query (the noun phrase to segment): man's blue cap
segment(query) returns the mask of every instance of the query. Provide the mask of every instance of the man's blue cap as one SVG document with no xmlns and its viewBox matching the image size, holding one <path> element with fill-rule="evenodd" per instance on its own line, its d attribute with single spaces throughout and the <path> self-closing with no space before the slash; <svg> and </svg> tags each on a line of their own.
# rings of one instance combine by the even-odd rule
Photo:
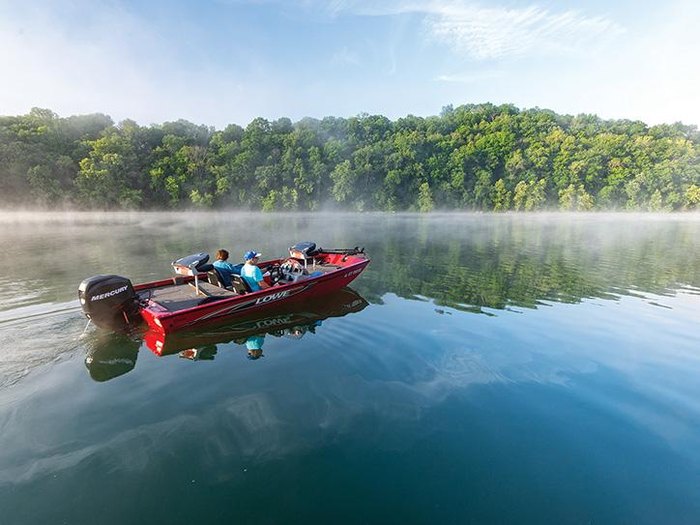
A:
<svg viewBox="0 0 700 525">
<path fill-rule="evenodd" d="M 262 255 L 262 254 L 255 251 L 253 250 L 249 250 L 251 251 L 247 251 L 244 255 L 244 260 L 251 260 Z"/>
</svg>

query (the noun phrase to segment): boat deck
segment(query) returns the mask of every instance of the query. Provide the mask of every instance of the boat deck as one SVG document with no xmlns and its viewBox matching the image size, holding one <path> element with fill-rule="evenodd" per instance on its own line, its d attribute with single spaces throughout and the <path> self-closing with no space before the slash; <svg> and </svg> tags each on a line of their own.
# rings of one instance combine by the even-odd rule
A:
<svg viewBox="0 0 700 525">
<path fill-rule="evenodd" d="M 237 292 L 225 289 L 203 280 L 199 280 L 199 287 L 200 292 L 198 295 L 193 283 L 175 284 L 151 289 L 141 296 L 145 299 L 149 299 L 171 312 L 178 311 L 198 306 L 222 299 L 237 296 Z M 318 272 L 327 273 L 339 270 L 342 266 L 326 263 L 308 264 L 307 269 L 308 273 Z"/>
<path fill-rule="evenodd" d="M 199 281 L 200 294 L 198 294 L 193 284 L 183 284 L 173 285 L 157 288 L 150 290 L 150 299 L 170 311 L 177 311 L 197 306 L 221 299 L 233 297 L 239 294 L 211 284 L 205 281 Z"/>
</svg>

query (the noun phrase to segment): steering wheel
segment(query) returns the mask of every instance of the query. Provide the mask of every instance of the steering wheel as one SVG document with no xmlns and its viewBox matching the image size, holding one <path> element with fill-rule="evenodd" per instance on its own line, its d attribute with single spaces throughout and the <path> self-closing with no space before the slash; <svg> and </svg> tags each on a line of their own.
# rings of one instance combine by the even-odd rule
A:
<svg viewBox="0 0 700 525">
<path fill-rule="evenodd" d="M 279 264 L 273 264 L 272 266 L 268 267 L 267 271 L 269 272 L 269 276 L 271 284 L 273 285 L 279 282 L 283 275 L 281 268 Z"/>
</svg>

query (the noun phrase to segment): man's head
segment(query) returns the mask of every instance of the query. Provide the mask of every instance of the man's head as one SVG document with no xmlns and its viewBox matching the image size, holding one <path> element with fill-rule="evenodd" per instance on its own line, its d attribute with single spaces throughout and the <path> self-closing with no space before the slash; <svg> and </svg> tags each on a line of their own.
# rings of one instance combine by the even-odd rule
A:
<svg viewBox="0 0 700 525">
<path fill-rule="evenodd" d="M 224 261 L 228 259 L 229 255 L 228 251 L 224 249 L 218 249 L 216 253 L 216 259 Z"/>
<path fill-rule="evenodd" d="M 244 261 L 253 261 L 258 258 L 260 257 L 261 253 L 258 252 L 254 250 L 250 250 L 244 253 Z"/>
<path fill-rule="evenodd" d="M 256 360 L 264 356 L 263 354 L 263 350 L 261 349 L 256 349 L 252 350 L 248 350 L 247 355 L 247 359 L 254 360 Z"/>
</svg>

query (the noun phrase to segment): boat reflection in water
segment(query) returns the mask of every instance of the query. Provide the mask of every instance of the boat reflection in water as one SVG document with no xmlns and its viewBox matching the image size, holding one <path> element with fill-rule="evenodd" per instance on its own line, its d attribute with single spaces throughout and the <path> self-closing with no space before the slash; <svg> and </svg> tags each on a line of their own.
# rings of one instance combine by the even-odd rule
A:
<svg viewBox="0 0 700 525">
<path fill-rule="evenodd" d="M 91 378 L 98 382 L 103 382 L 120 376 L 130 371 L 135 367 L 139 349 L 141 345 L 141 340 L 122 334 L 97 330 L 86 342 L 88 349 L 85 363 Z"/>
<path fill-rule="evenodd" d="M 98 333 L 91 342 L 85 362 L 91 377 L 97 381 L 104 381 L 123 375 L 134 368 L 141 342 L 156 355 L 163 356 L 177 354 L 181 357 L 193 360 L 211 360 L 215 358 L 219 345 L 232 342 L 246 347 L 248 359 L 257 359 L 263 356 L 263 347 L 266 336 L 300 338 L 309 333 L 315 333 L 325 319 L 343 316 L 363 310 L 369 303 L 351 288 L 343 288 L 331 294 L 301 302 L 287 304 L 276 309 L 237 318 L 232 322 L 209 326 L 204 329 L 165 334 L 151 330 L 139 335 L 137 339 L 114 333 Z"/>
</svg>

